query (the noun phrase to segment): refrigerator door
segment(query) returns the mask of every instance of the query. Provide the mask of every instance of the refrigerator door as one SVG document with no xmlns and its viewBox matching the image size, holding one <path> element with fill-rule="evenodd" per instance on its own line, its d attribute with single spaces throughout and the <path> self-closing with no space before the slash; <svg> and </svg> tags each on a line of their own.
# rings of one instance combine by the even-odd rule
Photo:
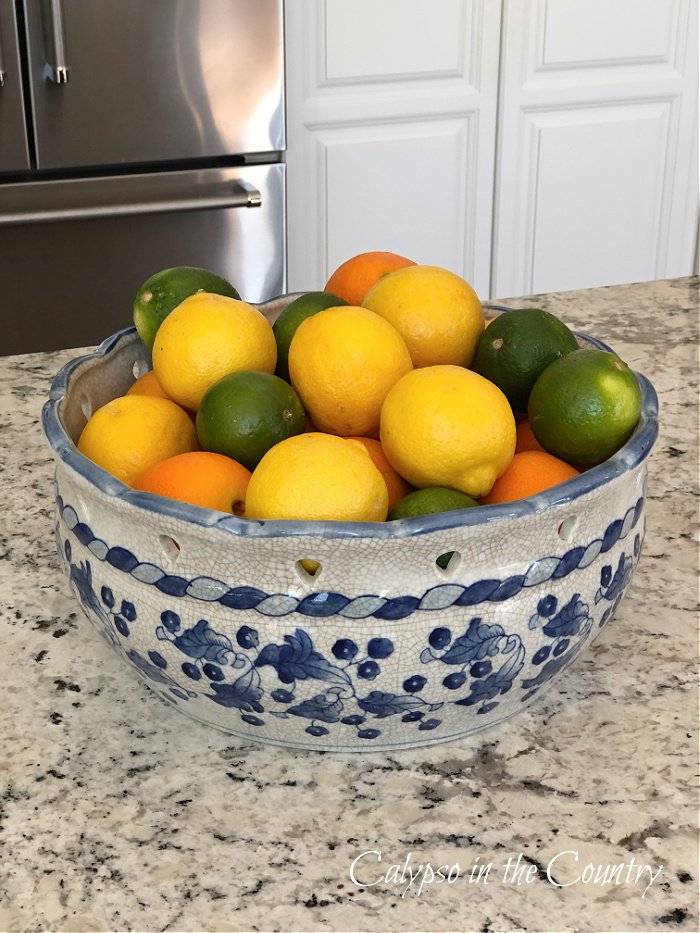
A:
<svg viewBox="0 0 700 933">
<path fill-rule="evenodd" d="M 48 169 L 204 158 L 222 155 L 277 151 L 284 148 L 282 0 L 24 0 L 27 16 L 32 98 L 38 169 Z"/>
<path fill-rule="evenodd" d="M 179 265 L 201 266 L 226 277 L 246 301 L 260 302 L 285 291 L 284 163 L 233 168 L 89 179 L 8 184 L 1 188 L 3 211 L 0 215 L 0 280 L 3 290 L 0 355 L 94 345 L 110 334 L 132 323 L 133 299 L 147 277 L 164 268 Z"/>
<path fill-rule="evenodd" d="M 0 172 L 16 172 L 31 169 L 25 124 L 20 64 L 17 39 L 17 25 L 13 0 L 0 0 Z"/>
</svg>

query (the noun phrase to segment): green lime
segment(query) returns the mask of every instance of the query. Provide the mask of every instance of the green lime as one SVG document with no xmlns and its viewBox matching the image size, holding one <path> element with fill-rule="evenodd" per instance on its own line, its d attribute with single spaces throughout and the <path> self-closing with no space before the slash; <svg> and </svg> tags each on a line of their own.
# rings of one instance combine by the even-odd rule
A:
<svg viewBox="0 0 700 933">
<path fill-rule="evenodd" d="M 241 371 L 224 376 L 205 393 L 196 415 L 196 425 L 199 441 L 204 450 L 224 454 L 253 470 L 266 452 L 278 442 L 303 432 L 305 425 L 305 411 L 295 390 L 282 379 L 269 373 L 249 371 Z"/>
<path fill-rule="evenodd" d="M 278 354 L 276 374 L 285 380 L 289 380 L 288 359 L 289 347 L 296 330 L 302 321 L 320 311 L 331 307 L 347 305 L 345 300 L 325 291 L 305 293 L 297 298 L 282 312 L 273 325 L 273 331 L 277 344 Z"/>
<path fill-rule="evenodd" d="M 219 275 L 201 268 L 181 266 L 165 269 L 152 275 L 139 289 L 134 302 L 133 317 L 137 332 L 142 341 L 148 348 L 152 348 L 157 330 L 170 312 L 188 297 L 199 291 L 222 295 L 240 300 L 240 295 L 230 283 Z"/>
<path fill-rule="evenodd" d="M 390 512 L 387 520 L 397 520 L 430 514 L 474 507 L 479 505 L 473 498 L 456 490 L 445 487 L 426 487 L 409 493 L 400 499 Z"/>
<path fill-rule="evenodd" d="M 535 437 L 546 451 L 574 465 L 592 465 L 607 459 L 621 447 L 633 432 L 641 414 L 641 390 L 635 375 L 628 365 L 613 353 L 596 349 L 579 349 L 555 361 L 541 374 L 531 392 L 528 409 L 529 420 Z"/>
<path fill-rule="evenodd" d="M 577 349 L 578 345 L 575 336 L 565 324 L 552 314 L 542 309 L 526 308 L 502 313 L 487 326 L 480 338 L 471 368 L 500 388 L 506 396 L 515 412 L 521 413 L 526 411 L 530 392 L 540 374 L 553 361 Z"/>
<path fill-rule="evenodd" d="M 387 520 L 395 520 L 474 507 L 479 505 L 474 499 L 463 493 L 447 487 L 426 487 L 409 493 L 399 500 L 389 514 Z M 442 570 L 446 569 L 454 553 L 450 551 L 440 555 L 435 562 Z"/>
</svg>

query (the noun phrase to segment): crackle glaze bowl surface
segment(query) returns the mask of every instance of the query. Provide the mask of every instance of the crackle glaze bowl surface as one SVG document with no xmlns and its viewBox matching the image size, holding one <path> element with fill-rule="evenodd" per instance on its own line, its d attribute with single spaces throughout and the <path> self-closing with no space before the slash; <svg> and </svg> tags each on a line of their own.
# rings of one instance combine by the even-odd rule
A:
<svg viewBox="0 0 700 933">
<path fill-rule="evenodd" d="M 523 501 L 379 524 L 331 522 L 249 521 L 132 490 L 83 457 L 74 446 L 90 412 L 125 390 L 149 365 L 148 354 L 132 327 L 105 340 L 95 352 L 69 362 L 56 377 L 43 412 L 43 427 L 56 461 L 56 542 L 69 583 L 90 622 L 125 662 L 165 700 L 195 719 L 245 739 L 292 747 L 341 752 L 412 747 L 453 740 L 506 719 L 528 706 L 569 666 L 612 617 L 632 578 L 643 542 L 646 459 L 657 436 L 658 404 L 653 386 L 642 376 L 643 414 L 634 435 L 614 457 L 561 486 Z M 272 321 L 295 296 L 291 295 L 258 306 Z M 299 563 L 306 558 L 321 563 L 313 577 Z M 580 345 L 610 349 L 592 338 L 577 334 Z M 450 551 L 454 555 L 444 571 L 435 561 Z"/>
</svg>

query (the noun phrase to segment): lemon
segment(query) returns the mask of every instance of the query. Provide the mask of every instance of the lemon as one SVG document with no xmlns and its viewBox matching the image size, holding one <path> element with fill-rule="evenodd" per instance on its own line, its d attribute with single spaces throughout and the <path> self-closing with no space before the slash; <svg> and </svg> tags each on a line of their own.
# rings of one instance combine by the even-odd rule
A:
<svg viewBox="0 0 700 933">
<path fill-rule="evenodd" d="M 275 369 L 277 354 L 276 343 L 271 325 L 260 311 L 244 301 L 212 293 L 199 292 L 187 298 L 167 316 L 157 331 L 153 347 L 153 367 L 157 377 L 167 396 L 186 408 L 195 412 L 207 390 L 221 378 L 233 372 L 251 370 L 272 373 Z"/>
<path fill-rule="evenodd" d="M 300 323 L 292 339 L 289 350 L 289 370 L 292 384 L 298 393 L 314 424 L 320 431 L 344 436 L 355 435 L 377 436 L 381 407 L 387 393 L 397 380 L 412 369 L 411 357 L 401 336 L 394 327 L 377 314 L 357 306 L 343 306 L 322 310 Z"/>
<path fill-rule="evenodd" d="M 182 266 L 162 270 L 149 277 L 139 290 L 135 298 L 133 312 L 136 329 L 142 341 L 148 348 L 152 348 L 155 336 L 160 325 L 167 315 L 187 297 L 199 291 L 221 294 L 237 299 L 241 296 L 229 282 L 217 274 L 203 268 Z"/>
<path fill-rule="evenodd" d="M 380 440 L 387 457 L 396 471 L 416 487 L 442 486 L 452 488 L 476 498 L 489 492 L 497 477 L 507 468 L 514 454 L 516 439 L 515 419 L 506 396 L 492 383 L 472 371 L 454 365 L 438 365 L 414 370 L 401 378 L 388 393 L 381 412 Z"/>
<path fill-rule="evenodd" d="M 343 299 L 326 291 L 305 293 L 294 300 L 280 315 L 272 325 L 276 340 L 278 353 L 275 374 L 285 380 L 289 381 L 288 359 L 289 345 L 301 321 L 329 307 L 342 306 L 349 304 Z"/>
<path fill-rule="evenodd" d="M 388 491 L 382 475 L 371 459 L 365 447 L 357 441 L 319 432 L 300 434 L 282 441 L 268 451 L 253 472 L 246 494 L 246 518 L 259 520 L 278 519 L 380 522 L 385 520 L 388 512 Z"/>
<path fill-rule="evenodd" d="M 175 455 L 199 449 L 195 426 L 190 416 L 170 399 L 134 394 L 114 399 L 94 412 L 82 432 L 78 442 L 78 450 L 88 458 L 126 484 L 131 485 L 137 476 L 154 464 Z"/>
<path fill-rule="evenodd" d="M 363 305 L 381 316 L 394 326 L 405 340 L 415 368 L 446 363 L 469 367 L 485 325 L 483 308 L 475 291 L 463 278 L 448 270 L 439 267 L 424 265 L 413 265 L 390 273 L 380 278 L 364 298 Z"/>
</svg>

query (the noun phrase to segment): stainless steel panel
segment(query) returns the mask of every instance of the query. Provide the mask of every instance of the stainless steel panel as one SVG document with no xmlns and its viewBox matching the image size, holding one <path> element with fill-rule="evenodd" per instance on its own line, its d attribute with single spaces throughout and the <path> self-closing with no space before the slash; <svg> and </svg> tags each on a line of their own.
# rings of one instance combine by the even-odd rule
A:
<svg viewBox="0 0 700 933">
<path fill-rule="evenodd" d="M 247 301 L 260 302 L 283 292 L 286 284 L 284 216 L 284 163 L 226 169 L 7 185 L 0 188 L 0 215 L 10 203 L 29 220 L 0 226 L 0 280 L 3 292 L 0 307 L 0 355 L 92 345 L 132 322 L 133 299 L 140 285 L 154 272 L 173 265 L 191 265 L 205 267 L 226 277 Z M 110 215 L 102 207 L 138 203 L 156 205 L 152 213 Z M 36 222 L 34 208 L 59 213 L 67 205 L 76 211 L 71 220 L 60 216 L 45 223 Z M 260 193 L 260 206 L 214 206 L 218 197 L 242 204 L 253 190 Z M 188 203 L 208 200 L 212 206 L 163 212 L 160 208 L 169 201 Z"/>
<path fill-rule="evenodd" d="M 30 169 L 30 164 L 24 114 L 23 96 L 17 38 L 17 25 L 13 0 L 0 0 L 0 172 L 15 172 Z"/>
<path fill-rule="evenodd" d="M 30 0 L 25 0 L 30 39 L 29 47 L 38 165 L 40 169 L 164 161 L 279 150 L 284 148 L 282 0 Z"/>
</svg>

